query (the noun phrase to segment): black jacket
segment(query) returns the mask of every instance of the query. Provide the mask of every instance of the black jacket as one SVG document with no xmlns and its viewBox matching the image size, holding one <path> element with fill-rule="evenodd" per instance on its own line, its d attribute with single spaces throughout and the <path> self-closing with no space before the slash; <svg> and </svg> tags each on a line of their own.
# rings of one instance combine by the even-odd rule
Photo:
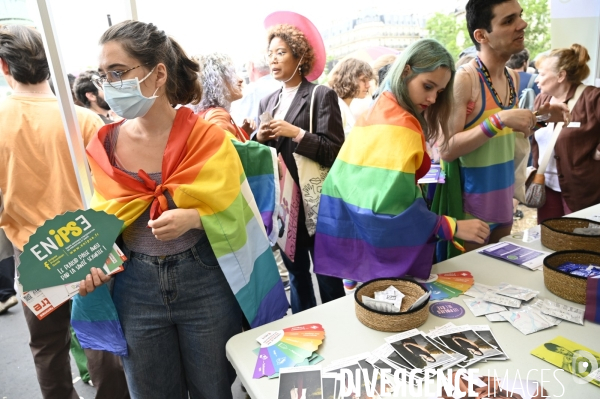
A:
<svg viewBox="0 0 600 399">
<path fill-rule="evenodd" d="M 294 152 L 313 160 L 324 166 L 331 167 L 337 156 L 344 141 L 344 134 L 337 94 L 326 86 L 319 87 L 304 78 L 283 120 L 306 131 L 305 135 L 299 144 L 287 137 L 280 137 L 275 140 L 270 140 L 263 144 L 276 148 L 278 154 L 280 153 L 293 179 L 299 183 L 297 166 L 293 156 Z M 313 240 L 309 238 L 304 221 L 306 217 L 302 206 L 299 215 L 299 228 L 297 238 L 297 247 L 311 244 Z M 266 111 L 273 115 L 273 109 L 277 103 L 281 89 L 260 100 L 258 115 Z M 312 91 L 315 90 L 313 113 L 313 124 L 312 135 L 310 131 L 310 111 Z"/>
</svg>

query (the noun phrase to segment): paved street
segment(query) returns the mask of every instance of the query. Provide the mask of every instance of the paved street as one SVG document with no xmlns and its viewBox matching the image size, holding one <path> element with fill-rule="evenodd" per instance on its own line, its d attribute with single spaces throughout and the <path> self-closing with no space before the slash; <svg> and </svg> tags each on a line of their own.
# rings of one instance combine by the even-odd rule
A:
<svg viewBox="0 0 600 399">
<path fill-rule="evenodd" d="M 33 359 L 28 345 L 29 339 L 29 334 L 23 314 L 22 305 L 18 304 L 0 317 L 0 399 L 37 399 L 42 397 L 37 381 Z M 95 389 L 81 381 L 75 364 L 72 360 L 71 367 L 73 379 L 78 381 L 74 384 L 80 397 L 87 399 L 95 398 Z"/>
</svg>

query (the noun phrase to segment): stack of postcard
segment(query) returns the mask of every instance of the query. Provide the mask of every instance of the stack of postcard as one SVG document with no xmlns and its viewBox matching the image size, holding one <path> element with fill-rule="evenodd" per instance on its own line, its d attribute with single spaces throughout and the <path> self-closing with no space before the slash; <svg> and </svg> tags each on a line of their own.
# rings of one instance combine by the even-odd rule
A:
<svg viewBox="0 0 600 399">
<path fill-rule="evenodd" d="M 452 323 L 448 323 L 431 331 L 427 334 L 417 329 L 404 332 L 386 338 L 386 343 L 372 351 L 337 360 L 321 370 L 321 366 L 280 368 L 279 398 L 321 398 L 328 399 L 353 398 L 357 397 L 370 399 L 388 396 L 390 392 L 398 390 L 405 392 L 409 384 L 418 386 L 426 379 L 435 378 L 437 371 L 443 371 L 452 367 L 465 368 L 479 361 L 507 360 L 508 356 L 500 346 L 488 325 L 471 325 L 457 326 Z"/>
<path fill-rule="evenodd" d="M 505 360 L 509 358 L 496 339 L 488 325 L 469 325 L 457 326 L 452 323 L 447 323 L 446 325 L 437 328 L 429 332 L 428 336 L 447 350 L 451 350 L 463 356 L 464 360 L 456 364 L 459 368 L 466 368 L 480 361 Z"/>
<path fill-rule="evenodd" d="M 480 283 L 476 283 L 464 294 L 471 297 L 462 299 L 475 316 L 485 316 L 489 321 L 498 322 L 508 321 L 511 325 L 526 335 L 560 324 L 563 320 L 582 325 L 584 317 L 584 309 L 573 306 L 559 304 L 547 299 L 543 300 L 537 298 L 539 292 L 531 289 L 505 283 L 501 283 L 495 286 L 489 286 Z"/>
</svg>

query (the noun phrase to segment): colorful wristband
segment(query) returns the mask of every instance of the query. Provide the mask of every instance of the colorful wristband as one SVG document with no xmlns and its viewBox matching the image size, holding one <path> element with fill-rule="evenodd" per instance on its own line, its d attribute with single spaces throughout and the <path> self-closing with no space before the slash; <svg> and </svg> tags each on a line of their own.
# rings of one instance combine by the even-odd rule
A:
<svg viewBox="0 0 600 399">
<path fill-rule="evenodd" d="M 479 125 L 481 129 L 486 136 L 490 138 L 494 137 L 497 133 L 501 131 L 503 129 L 499 129 L 491 122 L 490 118 L 487 118 Z"/>
<path fill-rule="evenodd" d="M 498 130 L 502 130 L 506 127 L 505 125 L 500 118 L 499 114 L 497 113 L 492 115 L 491 114 L 490 119 L 491 121 Z"/>
</svg>

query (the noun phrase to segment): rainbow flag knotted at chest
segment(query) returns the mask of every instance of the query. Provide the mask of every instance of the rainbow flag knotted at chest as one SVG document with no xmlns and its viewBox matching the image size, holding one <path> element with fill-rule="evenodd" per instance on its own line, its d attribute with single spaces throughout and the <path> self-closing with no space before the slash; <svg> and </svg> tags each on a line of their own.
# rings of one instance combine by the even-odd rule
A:
<svg viewBox="0 0 600 399">
<path fill-rule="evenodd" d="M 130 225 L 150 206 L 152 220 L 168 209 L 164 192 L 168 191 L 178 208 L 197 210 L 208 238 L 226 278 L 250 325 L 254 327 L 279 319 L 287 312 L 288 304 L 261 216 L 244 170 L 240 155 L 251 165 L 253 161 L 245 152 L 253 151 L 254 145 L 234 144 L 222 129 L 199 118 L 189 108 L 180 108 L 177 112 L 164 154 L 162 169 L 163 184 L 157 185 L 142 170 L 137 173 L 145 182 L 139 181 L 111 165 L 104 146 L 105 140 L 112 127 L 108 125 L 102 128 L 89 144 L 87 150 L 94 181 L 95 191 L 90 207 L 115 215 L 124 222 L 124 228 Z M 258 167 L 253 171 L 253 176 L 261 176 L 265 170 Z M 270 158 L 261 158 L 272 165 L 271 154 L 258 149 Z M 239 155 L 235 148 L 245 148 Z"/>
<path fill-rule="evenodd" d="M 381 277 L 400 277 L 407 274 L 426 279 L 432 267 L 434 247 L 438 239 L 452 240 L 456 226 L 456 220 L 445 216 L 439 216 L 428 210 L 416 181 L 430 169 L 430 160 L 425 151 L 425 142 L 422 130 L 416 118 L 401 107 L 390 92 L 384 92 L 369 112 L 358 121 L 343 146 L 323 186 L 315 242 L 315 272 L 362 282 Z"/>
</svg>

